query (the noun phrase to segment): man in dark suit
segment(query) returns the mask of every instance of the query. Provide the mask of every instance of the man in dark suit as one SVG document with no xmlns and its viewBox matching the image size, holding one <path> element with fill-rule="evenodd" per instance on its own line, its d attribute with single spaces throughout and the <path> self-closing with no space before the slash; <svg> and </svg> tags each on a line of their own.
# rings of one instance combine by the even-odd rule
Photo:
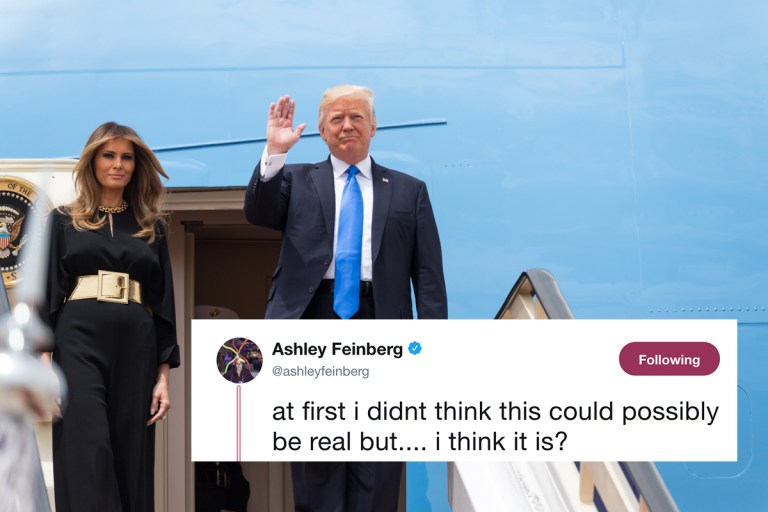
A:
<svg viewBox="0 0 768 512">
<path fill-rule="evenodd" d="M 447 319 L 447 302 L 439 237 L 425 183 L 408 175 L 380 166 L 369 155 L 370 142 L 377 129 L 371 89 L 346 85 L 328 89 L 321 100 L 318 123 L 320 134 L 331 152 L 329 159 L 315 164 L 285 165 L 287 151 L 296 144 L 307 124 L 293 125 L 295 103 L 286 95 L 270 105 L 267 126 L 267 145 L 246 191 L 244 211 L 249 222 L 282 231 L 283 239 L 279 261 L 273 276 L 266 313 L 266 318 L 388 319 L 413 318 L 411 283 L 419 319 Z M 314 512 L 395 511 L 402 463 L 293 463 L 292 469 L 296 510 Z"/>
</svg>

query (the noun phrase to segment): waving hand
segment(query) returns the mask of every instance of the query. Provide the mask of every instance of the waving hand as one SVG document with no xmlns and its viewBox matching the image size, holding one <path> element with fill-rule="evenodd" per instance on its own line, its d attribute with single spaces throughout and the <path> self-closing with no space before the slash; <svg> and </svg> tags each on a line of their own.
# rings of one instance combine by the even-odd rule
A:
<svg viewBox="0 0 768 512">
<path fill-rule="evenodd" d="M 288 94 L 279 98 L 276 103 L 271 103 L 269 109 L 267 128 L 267 153 L 271 155 L 276 154 L 287 153 L 298 141 L 302 133 L 306 127 L 306 123 L 300 123 L 294 131 L 293 126 L 293 121 L 295 105 L 295 101 L 290 99 Z"/>
</svg>

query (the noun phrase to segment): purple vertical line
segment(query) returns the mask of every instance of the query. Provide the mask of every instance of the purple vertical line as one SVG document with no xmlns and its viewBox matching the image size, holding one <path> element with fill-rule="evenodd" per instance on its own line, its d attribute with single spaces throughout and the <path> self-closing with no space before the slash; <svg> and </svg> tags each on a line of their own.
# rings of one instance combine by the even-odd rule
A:
<svg viewBox="0 0 768 512">
<path fill-rule="evenodd" d="M 236 458 L 237 462 L 241 462 L 241 386 L 237 384 L 236 391 Z"/>
</svg>

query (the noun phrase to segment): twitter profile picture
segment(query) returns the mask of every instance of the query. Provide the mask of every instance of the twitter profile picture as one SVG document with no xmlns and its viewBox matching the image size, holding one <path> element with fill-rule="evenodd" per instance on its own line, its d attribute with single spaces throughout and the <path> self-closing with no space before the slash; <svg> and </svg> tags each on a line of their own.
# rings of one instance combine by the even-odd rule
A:
<svg viewBox="0 0 768 512">
<path fill-rule="evenodd" d="M 232 338 L 223 343 L 218 352 L 216 362 L 218 370 L 222 377 L 228 381 L 236 384 L 247 383 L 255 379 L 261 370 L 263 363 L 263 356 L 261 351 L 257 345 L 252 341 L 246 338 Z"/>
</svg>

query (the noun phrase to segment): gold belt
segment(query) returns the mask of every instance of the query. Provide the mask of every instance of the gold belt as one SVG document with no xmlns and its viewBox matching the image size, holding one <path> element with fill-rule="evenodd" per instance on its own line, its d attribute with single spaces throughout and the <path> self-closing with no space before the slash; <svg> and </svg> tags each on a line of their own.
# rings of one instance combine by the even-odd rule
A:
<svg viewBox="0 0 768 512">
<path fill-rule="evenodd" d="M 79 277 L 76 285 L 68 300 L 95 299 L 102 301 L 127 304 L 129 300 L 142 304 L 141 287 L 139 282 L 131 279 L 127 273 L 114 272 L 99 270 L 97 275 L 89 275 Z"/>
</svg>

